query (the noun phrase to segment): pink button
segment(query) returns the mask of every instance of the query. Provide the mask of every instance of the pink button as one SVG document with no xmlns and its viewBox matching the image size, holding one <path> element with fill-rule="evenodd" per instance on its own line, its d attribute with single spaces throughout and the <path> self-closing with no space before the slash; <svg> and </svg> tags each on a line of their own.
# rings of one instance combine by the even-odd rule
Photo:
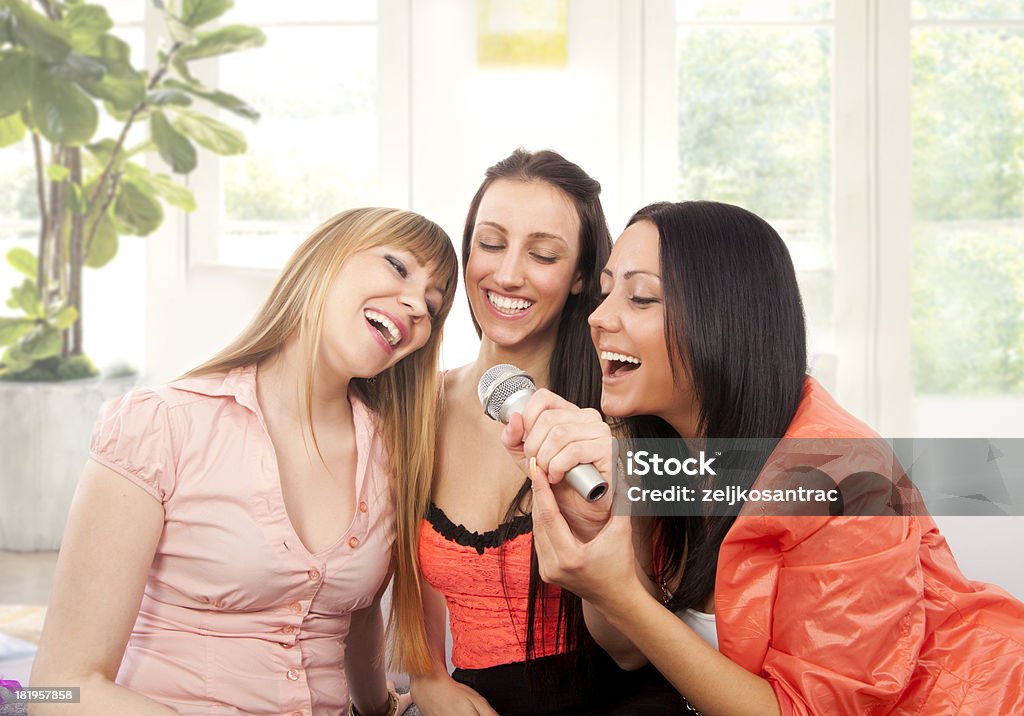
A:
<svg viewBox="0 0 1024 716">
<path fill-rule="evenodd" d="M 300 711 L 296 711 L 292 712 L 291 716 L 303 716 L 303 713 Z"/>
<path fill-rule="evenodd" d="M 302 605 L 298 602 L 293 602 L 288 608 L 292 613 L 299 614 L 302 612 Z"/>
<path fill-rule="evenodd" d="M 358 537 L 354 536 L 349 539 L 348 543 L 350 547 L 354 549 L 354 548 L 358 547 L 359 543 L 359 541 Z"/>
<path fill-rule="evenodd" d="M 360 501 L 359 506 L 359 510 L 364 513 L 367 512 L 368 507 L 366 502 L 364 501 Z"/>
<path fill-rule="evenodd" d="M 290 635 L 294 635 L 299 631 L 297 627 L 289 625 L 282 628 L 282 633 Z"/>
<path fill-rule="evenodd" d="M 300 678 L 300 674 L 299 670 L 295 669 L 290 669 L 286 674 L 287 678 L 292 681 L 296 681 Z"/>
<path fill-rule="evenodd" d="M 293 648 L 294 644 L 292 643 L 283 642 L 279 643 L 282 648 L 288 649 Z"/>
<path fill-rule="evenodd" d="M 309 579 L 314 582 L 319 580 L 321 575 L 320 571 L 314 568 L 309 570 L 307 574 Z"/>
</svg>

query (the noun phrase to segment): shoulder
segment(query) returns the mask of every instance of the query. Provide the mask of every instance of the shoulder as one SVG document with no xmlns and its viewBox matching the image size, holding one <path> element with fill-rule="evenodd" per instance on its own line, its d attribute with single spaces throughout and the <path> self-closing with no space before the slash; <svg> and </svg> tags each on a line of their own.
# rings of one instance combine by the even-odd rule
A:
<svg viewBox="0 0 1024 716">
<path fill-rule="evenodd" d="M 842 407 L 817 380 L 808 376 L 805 381 L 799 405 L 784 437 L 789 438 L 878 438 L 877 433 L 865 423 L 854 416 Z"/>
</svg>

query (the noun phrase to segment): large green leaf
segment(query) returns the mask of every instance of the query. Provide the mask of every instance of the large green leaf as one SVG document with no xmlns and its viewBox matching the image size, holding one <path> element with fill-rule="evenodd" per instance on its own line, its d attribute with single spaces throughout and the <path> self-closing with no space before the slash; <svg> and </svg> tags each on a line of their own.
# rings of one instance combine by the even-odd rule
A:
<svg viewBox="0 0 1024 716">
<path fill-rule="evenodd" d="M 20 352 L 26 357 L 35 361 L 57 355 L 61 352 L 63 346 L 62 333 L 50 324 L 39 325 L 20 342 Z"/>
<path fill-rule="evenodd" d="M 190 212 L 195 210 L 196 205 L 193 193 L 186 187 L 175 182 L 168 176 L 164 174 L 154 174 L 137 164 L 130 163 L 126 165 L 126 173 L 135 181 L 143 185 L 152 193 L 158 196 L 171 205 Z"/>
<path fill-rule="evenodd" d="M 113 26 L 113 22 L 109 17 L 105 8 L 99 5 L 82 5 L 72 5 L 64 15 L 61 24 L 69 31 L 71 44 L 77 47 L 80 42 L 88 42 L 108 32 Z"/>
<path fill-rule="evenodd" d="M 77 309 L 72 306 L 64 306 L 55 313 L 50 316 L 51 324 L 58 330 L 62 331 L 72 326 L 79 316 Z"/>
<path fill-rule="evenodd" d="M 31 319 L 20 318 L 0 317 L 0 346 L 7 346 L 17 341 L 23 336 L 30 332 L 37 323 Z"/>
<path fill-rule="evenodd" d="M 16 43 L 29 48 L 40 61 L 47 63 L 61 63 L 71 51 L 67 30 L 31 8 L 27 3 L 15 2 L 7 4 L 13 15 L 9 24 L 11 36 Z"/>
<path fill-rule="evenodd" d="M 177 173 L 187 174 L 193 170 L 198 162 L 195 148 L 188 139 L 172 126 L 162 112 L 154 111 L 150 119 L 151 136 L 161 157 Z"/>
<path fill-rule="evenodd" d="M 184 0 L 182 7 L 181 20 L 185 25 L 193 28 L 206 23 L 221 16 L 234 5 L 234 0 Z"/>
<path fill-rule="evenodd" d="M 50 65 L 47 70 L 51 75 L 59 79 L 80 83 L 94 83 L 103 78 L 106 73 L 106 68 L 100 61 L 78 53 L 72 52 L 60 63 Z"/>
<path fill-rule="evenodd" d="M 32 84 L 35 64 L 32 58 L 24 52 L 16 51 L 5 51 L 0 54 L 0 116 L 5 116 L 20 110 L 28 100 Z"/>
<path fill-rule="evenodd" d="M 104 266 L 116 256 L 119 248 L 119 238 L 115 227 L 109 216 L 104 215 L 101 219 L 91 244 L 87 248 L 87 253 L 83 264 L 90 268 L 100 268 Z M 92 217 L 86 223 L 87 231 L 91 230 L 92 224 Z"/>
<path fill-rule="evenodd" d="M 131 48 L 126 42 L 112 35 L 82 35 L 77 37 L 74 48 L 78 52 L 103 61 L 108 65 L 108 69 L 119 75 L 133 70 L 130 62 Z M 109 64 L 112 60 L 123 64 L 128 69 L 121 73 L 116 72 L 116 66 Z"/>
<path fill-rule="evenodd" d="M 183 82 L 172 78 L 164 81 L 164 86 L 184 91 L 204 99 L 218 107 L 250 120 L 259 120 L 259 112 L 252 106 L 236 96 L 222 91 L 209 89 L 199 84 Z"/>
<path fill-rule="evenodd" d="M 244 153 L 247 147 L 244 135 L 238 130 L 208 116 L 193 112 L 182 110 L 178 110 L 176 119 L 174 123 L 177 129 L 202 146 L 219 155 L 234 155 Z"/>
<path fill-rule="evenodd" d="M 0 148 L 12 145 L 20 141 L 24 137 L 26 129 L 21 117 L 19 113 L 14 113 L 0 118 Z"/>
<path fill-rule="evenodd" d="M 146 91 L 145 74 L 140 72 L 127 75 L 118 75 L 108 71 L 100 80 L 93 82 L 85 82 L 81 83 L 84 89 L 96 98 L 104 100 L 120 111 L 125 112 L 132 110 L 144 100 Z M 109 65 L 106 61 L 102 65 Z"/>
<path fill-rule="evenodd" d="M 127 233 L 143 236 L 150 234 L 162 223 L 164 216 L 162 206 L 155 196 L 149 192 L 143 186 L 126 177 L 121 183 L 114 205 L 114 216 Z"/>
<path fill-rule="evenodd" d="M 34 254 L 26 249 L 22 248 L 15 248 L 8 251 L 6 257 L 9 264 L 18 271 L 27 277 L 33 280 L 37 278 L 38 267 L 37 260 Z"/>
<path fill-rule="evenodd" d="M 44 312 L 37 296 L 36 287 L 36 282 L 32 279 L 26 278 L 20 286 L 11 287 L 11 297 L 7 300 L 7 305 L 12 308 L 19 309 L 24 312 L 27 316 L 34 317 L 44 317 Z"/>
<path fill-rule="evenodd" d="M 158 89 L 147 93 L 146 102 L 152 106 L 164 106 L 168 105 L 183 106 L 188 106 L 192 104 L 193 100 L 190 94 L 174 89 Z"/>
<path fill-rule="evenodd" d="M 4 368 L 0 374 L 10 374 L 20 372 L 30 367 L 34 361 L 30 358 L 25 356 L 21 350 L 21 343 L 16 343 L 8 348 L 4 353 L 2 361 Z"/>
<path fill-rule="evenodd" d="M 78 86 L 73 83 L 51 77 L 44 72 L 37 71 L 31 94 L 31 106 L 33 122 L 45 138 L 54 143 L 70 145 L 79 145 L 89 141 L 97 129 L 98 123 L 98 112 L 94 103 Z"/>
<path fill-rule="evenodd" d="M 262 46 L 266 41 L 266 37 L 262 30 L 256 27 L 240 25 L 232 25 L 210 32 L 198 34 L 199 39 L 196 44 L 183 47 L 176 56 L 182 60 L 189 61 L 216 56 L 249 48 Z"/>
</svg>

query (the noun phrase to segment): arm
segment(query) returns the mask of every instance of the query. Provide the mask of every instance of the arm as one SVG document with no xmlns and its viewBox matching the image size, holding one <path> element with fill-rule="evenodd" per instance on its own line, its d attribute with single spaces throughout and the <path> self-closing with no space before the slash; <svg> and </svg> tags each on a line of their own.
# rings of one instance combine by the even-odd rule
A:
<svg viewBox="0 0 1024 716">
<path fill-rule="evenodd" d="M 621 669 L 630 670 L 638 669 L 650 662 L 647 656 L 628 638 L 608 620 L 602 612 L 589 601 L 583 599 L 583 611 L 588 630 L 596 642 L 607 652 Z M 651 546 L 650 530 L 646 528 L 646 521 L 634 520 L 632 524 L 634 551 L 636 558 L 636 575 L 649 595 L 660 601 L 663 595 L 648 573 L 649 566 L 643 566 L 650 562 Z"/>
<path fill-rule="evenodd" d="M 629 517 L 621 515 L 613 516 L 598 535 L 588 543 L 581 543 L 575 538 L 558 510 L 558 505 L 543 473 L 534 477 L 534 538 L 544 580 L 558 584 L 578 594 L 603 614 L 609 625 L 636 646 L 693 705 L 707 716 L 726 714 L 733 716 L 780 714 L 778 701 L 768 680 L 751 673 L 711 647 L 649 593 L 638 573 L 632 545 L 632 530 Z"/>
<path fill-rule="evenodd" d="M 344 665 L 354 707 L 361 716 L 369 716 L 388 713 L 389 694 L 384 667 L 385 638 L 381 604 L 382 594 L 391 579 L 387 578 L 370 605 L 352 614 L 349 631 L 346 640 Z"/>
<path fill-rule="evenodd" d="M 84 706 L 89 712 L 126 715 L 173 714 L 172 710 L 114 683 L 140 605 L 143 590 L 163 527 L 164 513 L 160 502 L 112 470 L 90 460 L 76 490 L 55 572 L 54 585 L 40 645 L 31 676 L 31 683 L 46 686 L 77 686 L 81 688 L 81 705 L 36 704 L 29 709 L 33 715 L 76 712 Z"/>
<path fill-rule="evenodd" d="M 470 716 L 498 716 L 483 697 L 469 687 L 454 681 L 447 671 L 445 652 L 446 630 L 446 608 L 442 595 L 421 579 L 427 640 L 433 663 L 433 673 L 411 676 L 411 690 L 414 702 L 425 716 L 454 714 Z"/>
</svg>

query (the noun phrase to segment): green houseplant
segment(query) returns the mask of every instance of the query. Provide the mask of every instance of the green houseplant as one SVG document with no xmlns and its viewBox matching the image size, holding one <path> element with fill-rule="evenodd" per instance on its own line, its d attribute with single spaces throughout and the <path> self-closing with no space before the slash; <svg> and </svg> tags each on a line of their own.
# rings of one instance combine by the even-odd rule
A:
<svg viewBox="0 0 1024 716">
<path fill-rule="evenodd" d="M 198 165 L 197 145 L 224 156 L 246 151 L 244 135 L 210 115 L 221 109 L 255 121 L 258 112 L 238 97 L 205 85 L 194 76 L 191 63 L 263 44 L 266 38 L 258 28 L 222 24 L 206 29 L 232 6 L 232 0 L 181 0 L 152 3 L 166 23 L 166 38 L 145 70 L 133 64 L 128 44 L 113 32 L 114 26 L 104 6 L 76 0 L 0 0 L 0 149 L 28 142 L 35 160 L 34 184 L 39 226 L 36 251 L 20 247 L 6 252 L 7 263 L 21 274 L 6 305 L 15 315 L 0 316 L 0 549 L 25 550 L 57 549 L 75 485 L 87 455 L 89 431 L 102 402 L 130 389 L 136 377 L 94 376 L 97 372 L 84 353 L 82 276 L 84 268 L 101 268 L 115 258 L 121 235 L 148 236 L 163 223 L 165 205 L 189 211 L 196 207 L 192 193 L 169 174 L 153 171 L 144 160 L 157 153 L 173 174 L 187 175 Z"/>
<path fill-rule="evenodd" d="M 15 248 L 6 253 L 8 263 L 25 277 L 13 289 L 6 305 L 21 315 L 0 317 L 0 380 L 61 380 L 95 375 L 96 371 L 84 354 L 82 268 L 101 268 L 117 254 L 119 235 L 149 235 L 163 223 L 164 203 L 190 212 L 196 207 L 192 192 L 166 174 L 151 172 L 142 161 L 149 152 L 157 152 L 175 174 L 189 174 L 197 165 L 196 144 L 222 156 L 246 151 L 244 135 L 209 114 L 219 108 L 254 121 L 259 115 L 249 104 L 231 94 L 204 86 L 191 72 L 189 63 L 264 44 L 266 36 L 257 28 L 237 24 L 203 30 L 233 6 L 233 0 L 181 0 L 171 3 L 153 2 L 166 21 L 167 38 L 149 71 L 133 66 L 128 44 L 111 32 L 113 23 L 102 5 L 73 0 L 39 0 L 34 6 L 24 0 L 0 0 L 0 148 L 28 140 L 33 148 L 39 223 L 37 251 Z M 101 116 L 110 136 L 100 136 Z"/>
</svg>

